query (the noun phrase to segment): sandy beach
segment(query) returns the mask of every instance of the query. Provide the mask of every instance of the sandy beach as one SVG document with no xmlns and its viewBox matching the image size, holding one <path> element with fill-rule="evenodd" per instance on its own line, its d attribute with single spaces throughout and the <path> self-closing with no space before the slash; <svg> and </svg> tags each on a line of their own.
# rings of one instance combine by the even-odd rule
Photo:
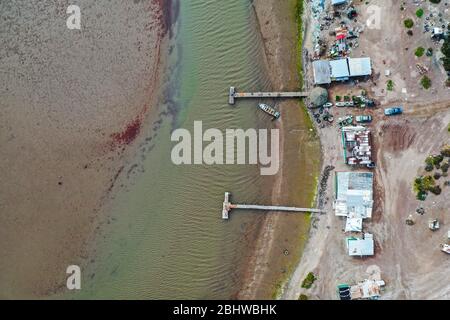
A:
<svg viewBox="0 0 450 320">
<path fill-rule="evenodd" d="M 276 214 L 269 214 L 262 225 L 253 256 L 248 266 L 243 288 L 237 297 L 241 299 L 273 299 L 278 297 L 284 284 L 288 279 L 301 255 L 309 228 L 309 220 L 307 216 Z M 285 204 L 309 206 L 315 194 L 315 183 L 319 170 L 320 163 L 319 142 L 315 132 L 311 130 L 308 116 L 301 108 L 298 101 L 285 100 L 277 104 L 282 113 L 282 117 L 276 126 L 281 130 L 280 156 L 282 163 L 280 170 L 268 187 L 271 191 L 271 202 L 275 204 Z M 299 86 L 299 80 L 297 70 L 298 57 L 296 52 L 297 44 L 296 1 L 256 0 L 253 4 L 264 43 L 267 70 L 270 75 L 273 88 L 279 90 L 296 90 Z M 300 181 L 308 181 L 304 186 Z"/>
<path fill-rule="evenodd" d="M 0 196 L 0 299 L 49 297 L 65 288 L 67 266 L 74 264 L 82 266 L 88 262 L 88 244 L 100 227 L 103 216 L 102 206 L 129 170 L 129 161 L 152 128 L 152 107 L 158 94 L 159 73 L 164 61 L 170 18 L 165 1 L 92 1 L 81 6 L 82 18 L 82 30 L 69 30 L 66 26 L 66 8 L 62 3 L 33 1 L 20 4 L 5 2 L 0 5 L 0 16 L 2 21 L 1 37 L 7 45 L 0 48 L 0 139 L 3 150 L 0 160 L 0 173 L 2 177 Z"/>
</svg>

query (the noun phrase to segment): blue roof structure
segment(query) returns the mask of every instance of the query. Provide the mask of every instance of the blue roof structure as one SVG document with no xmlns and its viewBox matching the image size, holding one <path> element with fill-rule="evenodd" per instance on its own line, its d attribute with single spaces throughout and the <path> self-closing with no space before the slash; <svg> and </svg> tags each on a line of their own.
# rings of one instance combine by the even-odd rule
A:
<svg viewBox="0 0 450 320">
<path fill-rule="evenodd" d="M 333 60 L 329 61 L 329 62 L 331 69 L 331 79 L 336 80 L 346 80 L 350 77 L 347 61 L 347 59 L 339 59 L 337 60 Z"/>
<path fill-rule="evenodd" d="M 331 0 L 332 5 L 338 5 L 343 4 L 347 2 L 347 0 Z"/>
<path fill-rule="evenodd" d="M 328 60 L 317 60 L 312 62 L 313 68 L 314 80 L 315 84 L 329 84 L 333 81 L 344 81 L 348 80 L 352 77 L 367 76 L 372 74 L 371 59 L 367 57 L 361 58 L 341 58 L 341 59 L 326 61 Z"/>
</svg>

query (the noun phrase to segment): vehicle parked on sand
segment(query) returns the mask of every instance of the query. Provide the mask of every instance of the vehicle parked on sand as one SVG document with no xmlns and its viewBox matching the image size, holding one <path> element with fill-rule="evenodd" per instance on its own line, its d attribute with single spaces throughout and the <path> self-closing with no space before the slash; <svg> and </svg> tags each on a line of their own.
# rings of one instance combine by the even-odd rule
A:
<svg viewBox="0 0 450 320">
<path fill-rule="evenodd" d="M 372 116 L 368 115 L 359 115 L 355 117 L 356 122 L 361 123 L 368 123 L 372 121 Z"/>
<path fill-rule="evenodd" d="M 403 110 L 403 108 L 401 107 L 391 107 L 393 108 L 388 108 L 384 109 L 384 114 L 387 116 L 395 115 L 400 114 L 402 114 Z"/>
</svg>

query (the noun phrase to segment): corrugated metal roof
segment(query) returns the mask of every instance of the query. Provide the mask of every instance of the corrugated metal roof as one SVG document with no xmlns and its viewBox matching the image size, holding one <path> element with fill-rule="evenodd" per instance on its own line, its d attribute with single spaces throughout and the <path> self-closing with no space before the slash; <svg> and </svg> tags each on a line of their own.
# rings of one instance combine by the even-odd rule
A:
<svg viewBox="0 0 450 320">
<path fill-rule="evenodd" d="M 340 59 L 336 60 L 332 60 L 330 61 L 329 62 L 331 69 L 331 78 L 333 79 L 337 79 L 348 78 L 350 74 L 349 75 L 349 71 L 347 63 L 347 59 Z"/>
<path fill-rule="evenodd" d="M 347 238 L 348 254 L 351 256 L 369 256 L 374 255 L 374 244 L 373 235 L 371 234 L 365 234 L 363 239 Z"/>
<path fill-rule="evenodd" d="M 348 58 L 348 64 L 350 76 L 364 76 L 371 75 L 372 72 L 371 67 L 371 59 L 367 57 L 363 57 L 365 58 Z"/>
<path fill-rule="evenodd" d="M 327 84 L 331 83 L 330 72 L 330 66 L 328 61 L 322 60 L 315 60 L 317 61 L 313 61 L 313 68 L 314 78 L 315 84 Z"/>
<path fill-rule="evenodd" d="M 372 214 L 373 200 L 373 173 L 369 172 L 336 172 L 336 200 L 334 204 L 336 216 L 347 216 L 346 231 L 353 231 L 360 232 L 362 228 L 362 219 L 371 218 Z"/>
<path fill-rule="evenodd" d="M 342 4 L 347 2 L 347 0 L 331 0 L 331 1 L 333 5 L 337 5 Z"/>
</svg>

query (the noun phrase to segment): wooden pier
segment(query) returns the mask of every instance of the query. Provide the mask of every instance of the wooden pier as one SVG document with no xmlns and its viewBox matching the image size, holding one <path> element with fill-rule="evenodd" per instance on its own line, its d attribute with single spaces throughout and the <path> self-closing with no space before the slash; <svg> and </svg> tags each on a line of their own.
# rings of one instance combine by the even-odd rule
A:
<svg viewBox="0 0 450 320">
<path fill-rule="evenodd" d="M 308 96 L 308 92 L 249 92 L 236 92 L 236 91 L 235 87 L 230 87 L 229 92 L 229 103 L 230 105 L 234 105 L 235 101 L 235 99 L 240 98 L 301 98 L 306 97 Z"/>
<path fill-rule="evenodd" d="M 259 205 L 237 204 L 231 204 L 231 195 L 229 192 L 225 192 L 224 203 L 223 201 L 222 219 L 227 220 L 229 219 L 229 215 L 232 209 L 241 209 L 256 210 L 273 211 L 296 212 L 300 212 L 305 213 L 309 212 L 314 213 L 323 213 L 324 211 L 319 209 L 311 208 L 288 207 L 286 206 L 271 206 Z"/>
</svg>

